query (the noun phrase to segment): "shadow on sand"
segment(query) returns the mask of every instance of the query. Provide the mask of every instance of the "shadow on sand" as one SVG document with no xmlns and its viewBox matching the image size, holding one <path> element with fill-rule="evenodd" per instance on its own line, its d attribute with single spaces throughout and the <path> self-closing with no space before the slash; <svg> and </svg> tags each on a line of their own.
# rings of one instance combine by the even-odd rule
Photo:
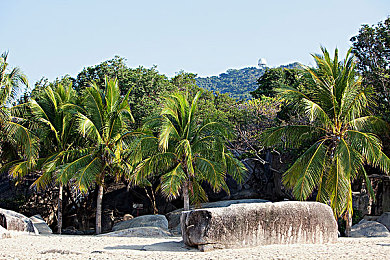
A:
<svg viewBox="0 0 390 260">
<path fill-rule="evenodd" d="M 120 245 L 116 246 L 106 247 L 103 249 L 110 250 L 129 250 L 150 251 L 158 251 L 179 252 L 200 252 L 196 249 L 185 246 L 183 242 L 173 241 L 167 241 L 169 242 L 164 242 L 156 243 L 148 245 Z"/>
</svg>

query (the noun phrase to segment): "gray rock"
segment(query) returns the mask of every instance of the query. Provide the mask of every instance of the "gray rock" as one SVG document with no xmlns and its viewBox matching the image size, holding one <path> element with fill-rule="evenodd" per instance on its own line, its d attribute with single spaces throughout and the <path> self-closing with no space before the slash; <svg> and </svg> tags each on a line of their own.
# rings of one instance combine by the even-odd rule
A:
<svg viewBox="0 0 390 260">
<path fill-rule="evenodd" d="M 37 229 L 34 226 L 31 220 L 25 216 L 19 213 L 9 210 L 1 209 L 0 207 L 0 219 L 3 223 L 2 224 L 4 228 L 10 231 L 16 231 L 27 232 L 37 234 L 39 234 Z"/>
<path fill-rule="evenodd" d="M 261 199 L 242 199 L 240 200 L 228 200 L 213 202 L 202 203 L 200 208 L 212 208 L 227 207 L 234 204 L 251 203 L 262 203 L 269 202 L 269 201 Z M 180 219 L 183 209 L 179 209 L 169 213 L 166 215 L 168 220 L 168 227 L 171 232 L 176 235 L 181 235 L 181 230 Z M 195 207 L 191 207 L 192 210 Z"/>
<path fill-rule="evenodd" d="M 109 232 L 111 231 L 114 224 L 114 219 L 115 219 L 113 214 L 113 210 L 104 210 L 102 216 L 102 232 L 104 233 Z"/>
<path fill-rule="evenodd" d="M 368 221 L 363 219 L 357 224 L 351 227 L 350 237 L 390 237 L 390 233 L 388 229 L 385 226 L 378 222 L 374 221 Z"/>
<path fill-rule="evenodd" d="M 390 231 L 390 212 L 386 212 L 382 214 L 377 220 L 377 222 L 378 222 L 382 224 Z"/>
<path fill-rule="evenodd" d="M 165 216 L 163 215 L 144 215 L 125 221 L 119 222 L 114 225 L 112 229 L 112 231 L 124 230 L 125 229 L 140 227 L 155 227 L 160 228 L 164 230 L 168 230 L 168 222 Z"/>
<path fill-rule="evenodd" d="M 38 230 L 39 234 L 51 234 L 53 233 L 51 229 L 47 224 L 44 219 L 43 219 L 41 215 L 35 215 L 29 218 L 31 219 L 31 220 L 36 229 Z"/>
<path fill-rule="evenodd" d="M 137 227 L 120 230 L 104 234 L 98 235 L 98 236 L 119 237 L 168 237 L 172 235 L 167 231 L 159 227 L 156 227 L 146 226 L 144 227 Z"/>
<path fill-rule="evenodd" d="M 276 203 L 259 203 L 230 205 L 229 207 L 200 209 L 191 211 L 183 211 L 181 219 L 183 240 L 186 245 L 196 247 L 202 251 L 206 251 L 219 248 L 238 248 L 271 244 L 314 243 L 329 243 L 337 241 L 337 224 L 330 207 L 324 204 L 316 202 L 278 202 Z"/>
<path fill-rule="evenodd" d="M 352 192 L 353 208 L 358 210 L 363 216 L 371 214 L 371 210 L 370 197 L 368 194 L 359 192 Z"/>
<path fill-rule="evenodd" d="M 9 238 L 11 237 L 10 233 L 3 227 L 0 225 L 0 239 Z"/>
</svg>

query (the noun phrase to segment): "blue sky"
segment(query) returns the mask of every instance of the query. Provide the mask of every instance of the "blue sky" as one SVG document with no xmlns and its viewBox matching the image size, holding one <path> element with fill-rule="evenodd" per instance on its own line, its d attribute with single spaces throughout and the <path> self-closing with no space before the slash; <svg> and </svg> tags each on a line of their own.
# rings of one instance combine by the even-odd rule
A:
<svg viewBox="0 0 390 260">
<path fill-rule="evenodd" d="M 11 65 L 20 66 L 32 83 L 43 76 L 53 79 L 66 74 L 74 76 L 86 66 L 94 65 L 118 55 L 127 58 L 128 65 L 132 67 L 157 65 L 160 72 L 172 76 L 181 69 L 203 76 L 219 74 L 229 68 L 239 68 L 256 65 L 259 57 L 265 57 L 271 67 L 296 61 L 306 64 L 312 63 L 311 53 L 317 53 L 321 44 L 331 50 L 337 46 L 344 54 L 350 45 L 350 37 L 358 33 L 361 24 L 375 24 L 390 15 L 390 1 L 386 0 L 371 1 L 367 0 L 323 1 L 316 0 L 272 1 L 253 0 L 221 1 L 217 0 L 145 1 L 40 0 L 28 1 L 15 0 L 0 2 L 0 51 L 9 50 L 9 61 Z"/>
</svg>

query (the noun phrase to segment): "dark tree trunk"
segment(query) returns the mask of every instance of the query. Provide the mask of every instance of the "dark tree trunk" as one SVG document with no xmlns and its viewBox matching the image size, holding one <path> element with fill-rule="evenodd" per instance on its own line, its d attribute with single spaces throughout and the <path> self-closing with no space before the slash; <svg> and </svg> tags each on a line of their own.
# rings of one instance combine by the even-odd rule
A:
<svg viewBox="0 0 390 260">
<path fill-rule="evenodd" d="M 150 195 L 146 186 L 144 189 L 146 194 L 150 201 L 153 209 L 153 214 L 156 215 L 158 214 L 158 210 L 156 204 L 155 196 L 153 191 L 153 187 L 150 187 L 151 193 Z"/>
</svg>

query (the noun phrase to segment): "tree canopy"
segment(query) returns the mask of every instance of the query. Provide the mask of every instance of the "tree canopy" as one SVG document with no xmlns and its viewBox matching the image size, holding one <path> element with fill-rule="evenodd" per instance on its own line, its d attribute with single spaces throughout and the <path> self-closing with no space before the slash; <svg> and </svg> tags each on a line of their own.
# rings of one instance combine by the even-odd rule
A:
<svg viewBox="0 0 390 260">
<path fill-rule="evenodd" d="M 357 70 L 363 75 L 363 85 L 369 87 L 373 86 L 376 90 L 375 95 L 378 102 L 379 108 L 383 117 L 390 121 L 390 102 L 389 104 L 390 96 L 390 18 L 385 19 L 387 20 L 371 26 L 367 25 L 363 25 L 359 30 L 359 34 L 351 38 L 351 41 L 353 45 L 353 52 L 357 58 Z"/>
</svg>

